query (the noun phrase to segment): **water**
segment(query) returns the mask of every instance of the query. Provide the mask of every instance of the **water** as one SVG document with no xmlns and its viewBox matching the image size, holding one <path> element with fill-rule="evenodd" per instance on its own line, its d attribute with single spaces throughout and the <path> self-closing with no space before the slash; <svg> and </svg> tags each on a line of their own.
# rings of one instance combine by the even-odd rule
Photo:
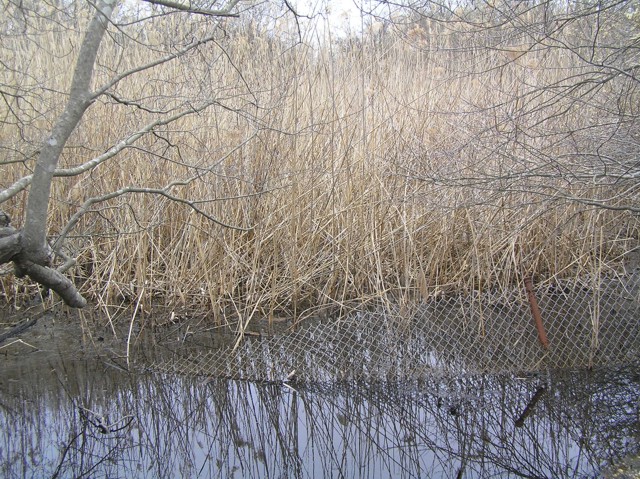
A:
<svg viewBox="0 0 640 479">
<path fill-rule="evenodd" d="M 121 348 L 54 326 L 24 335 L 24 342 L 2 346 L 0 362 L 0 476 L 7 478 L 79 477 L 102 478 L 163 478 L 186 477 L 301 478 L 342 477 L 355 478 L 598 477 L 604 467 L 640 451 L 640 372 L 632 365 L 586 371 L 555 371 L 529 376 L 501 375 L 436 376 L 418 380 L 386 382 L 261 383 L 145 372 L 138 362 L 134 372 L 126 372 Z"/>
</svg>

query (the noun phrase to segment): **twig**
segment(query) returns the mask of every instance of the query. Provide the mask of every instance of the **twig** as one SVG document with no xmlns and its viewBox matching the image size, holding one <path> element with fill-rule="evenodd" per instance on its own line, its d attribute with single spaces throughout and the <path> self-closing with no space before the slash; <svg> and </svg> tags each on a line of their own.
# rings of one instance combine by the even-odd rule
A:
<svg viewBox="0 0 640 479">
<path fill-rule="evenodd" d="M 36 324 L 39 318 L 39 314 L 30 320 L 17 326 L 16 326 L 9 331 L 2 334 L 0 334 L 0 344 L 10 337 L 12 337 L 22 333 Z"/>
</svg>

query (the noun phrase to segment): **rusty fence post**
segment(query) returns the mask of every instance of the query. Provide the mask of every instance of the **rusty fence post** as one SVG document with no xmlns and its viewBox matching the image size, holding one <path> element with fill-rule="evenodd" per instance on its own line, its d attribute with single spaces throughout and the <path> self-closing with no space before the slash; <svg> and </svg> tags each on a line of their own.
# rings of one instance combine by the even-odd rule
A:
<svg viewBox="0 0 640 479">
<path fill-rule="evenodd" d="M 539 341 L 545 349 L 549 349 L 549 343 L 544 326 L 542 322 L 542 318 L 536 297 L 533 288 L 533 284 L 532 279 L 533 278 L 529 277 L 524 279 L 525 286 L 531 311 L 533 316 L 538 334 Z"/>
</svg>

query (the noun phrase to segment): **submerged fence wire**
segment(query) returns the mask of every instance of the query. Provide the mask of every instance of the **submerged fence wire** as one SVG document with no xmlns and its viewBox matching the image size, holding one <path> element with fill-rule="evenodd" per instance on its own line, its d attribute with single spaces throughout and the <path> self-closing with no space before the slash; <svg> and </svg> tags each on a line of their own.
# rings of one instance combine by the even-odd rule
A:
<svg viewBox="0 0 640 479">
<path fill-rule="evenodd" d="M 410 312 L 399 306 L 380 308 L 374 311 L 365 311 L 334 319 L 307 323 L 296 331 L 270 337 L 255 338 L 247 337 L 237 348 L 227 347 L 202 351 L 155 364 L 153 369 L 184 374 L 258 381 L 286 381 L 395 380 L 422 379 L 438 375 L 512 372 L 523 373 L 562 368 L 580 368 L 627 363 L 640 358 L 640 270 L 625 276 L 591 278 L 533 288 L 543 328 L 536 327 L 532 312 L 532 302 L 523 288 L 499 292 L 486 292 L 435 298 L 412 307 Z M 542 344 L 541 335 L 547 335 L 547 348 Z"/>
</svg>

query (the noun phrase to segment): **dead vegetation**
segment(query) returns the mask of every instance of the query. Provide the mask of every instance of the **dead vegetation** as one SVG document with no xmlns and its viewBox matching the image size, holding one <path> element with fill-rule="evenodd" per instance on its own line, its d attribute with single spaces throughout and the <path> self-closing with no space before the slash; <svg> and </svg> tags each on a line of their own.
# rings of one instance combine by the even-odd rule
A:
<svg viewBox="0 0 640 479">
<path fill-rule="evenodd" d="M 140 129 L 189 103 L 212 102 L 210 106 L 136 138 L 115 157 L 77 175 L 54 181 L 50 234 L 77 263 L 71 274 L 85 295 L 101 307 L 162 305 L 169 311 L 205 311 L 220 324 L 231 315 L 243 322 L 259 317 L 299 316 L 310 308 L 371 301 L 416 301 L 448 292 L 508 288 L 532 275 L 541 280 L 623 272 L 625 254 L 638 247 L 636 77 L 603 78 L 609 70 L 558 45 L 579 45 L 589 35 L 586 26 L 558 32 L 556 42 L 528 43 L 512 32 L 497 40 L 490 34 L 424 19 L 390 29 L 382 37 L 366 34 L 329 43 L 315 42 L 311 33 L 296 45 L 274 38 L 272 26 L 239 21 L 214 31 L 215 40 L 188 54 L 123 81 L 91 107 L 63 153 L 62 171 L 99 157 Z M 2 53 L 17 69 L 1 73 L 3 85 L 22 85 L 21 124 L 9 122 L 11 101 L 1 106 L 5 121 L 0 134 L 0 188 L 5 191 L 31 172 L 38 141 L 49 127 L 48 113 L 60 110 L 80 30 L 42 31 L 37 41 L 15 35 L 2 42 Z M 129 37 L 114 32 L 101 53 L 97 79 L 166 53 L 167 32 L 186 27 L 169 15 L 144 30 L 146 44 L 139 43 L 141 31 L 122 29 Z M 0 277 L 5 302 L 19 301 L 35 290 L 8 273 Z M 22 190 L 1 205 L 20 224 L 26 195 Z M 591 16 L 573 22 L 589 26 Z M 638 29 L 631 20 L 623 28 Z"/>
</svg>

